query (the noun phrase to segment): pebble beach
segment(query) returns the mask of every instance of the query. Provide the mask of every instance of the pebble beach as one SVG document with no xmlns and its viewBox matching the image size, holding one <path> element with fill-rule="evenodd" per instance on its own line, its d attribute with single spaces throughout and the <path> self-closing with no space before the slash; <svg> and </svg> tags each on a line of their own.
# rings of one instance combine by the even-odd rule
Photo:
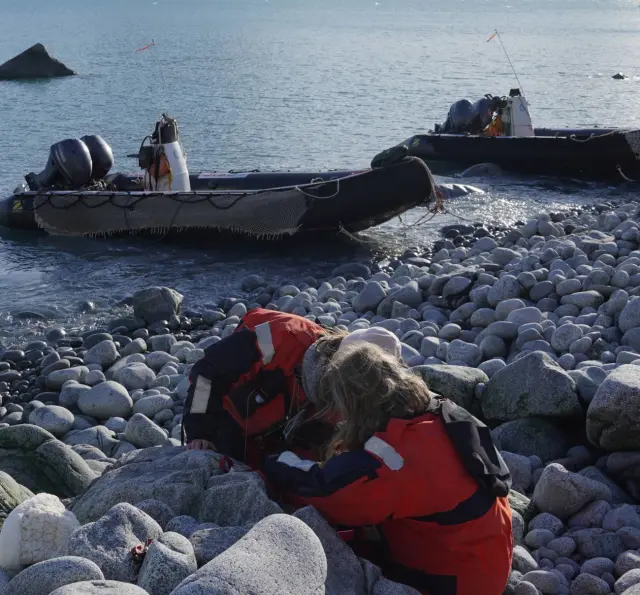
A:
<svg viewBox="0 0 640 595">
<path fill-rule="evenodd" d="M 303 315 L 324 326 L 351 331 L 376 325 L 389 329 L 402 340 L 402 360 L 436 392 L 455 401 L 488 424 L 514 479 L 510 498 L 515 546 L 509 585 L 515 595 L 640 595 L 640 205 L 622 196 L 615 201 L 541 215 L 508 228 L 465 223 L 447 226 L 431 250 L 409 251 L 380 267 L 358 261 L 336 268 L 328 279 L 308 278 L 298 285 L 272 284 L 257 271 L 243 278 L 233 296 L 216 299 L 202 309 L 183 308 L 184 296 L 170 287 L 148 287 L 95 315 L 87 302 L 84 328 L 48 327 L 26 342 L 9 346 L 0 356 L 0 559 L 2 595 L 71 595 L 100 592 L 116 595 L 293 594 L 364 595 L 416 594 L 413 589 L 385 579 L 375 565 L 357 557 L 311 506 L 291 514 L 270 498 L 261 477 L 239 463 L 225 473 L 218 453 L 189 451 L 180 445 L 182 412 L 188 386 L 187 373 L 208 346 L 229 335 L 249 308 L 262 307 Z"/>
</svg>

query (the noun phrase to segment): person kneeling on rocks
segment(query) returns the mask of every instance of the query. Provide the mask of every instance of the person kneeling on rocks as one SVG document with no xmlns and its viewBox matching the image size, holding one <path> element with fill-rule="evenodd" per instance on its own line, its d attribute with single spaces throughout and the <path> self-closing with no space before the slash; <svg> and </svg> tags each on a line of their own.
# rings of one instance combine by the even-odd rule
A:
<svg viewBox="0 0 640 595">
<path fill-rule="evenodd" d="M 203 358 L 194 364 L 190 373 L 190 385 L 184 410 L 183 425 L 189 449 L 212 449 L 258 468 L 265 454 L 279 453 L 288 448 L 308 456 L 318 453 L 334 432 L 335 422 L 329 415 L 319 416 L 317 410 L 328 411 L 318 400 L 318 383 L 326 366 L 341 343 L 357 340 L 371 341 L 399 355 L 401 342 L 394 334 L 378 326 L 348 334 L 343 332 L 329 331 L 301 316 L 258 308 L 247 313 L 231 335 L 208 347 Z"/>
<path fill-rule="evenodd" d="M 430 393 L 425 383 L 397 360 L 374 345 L 355 344 L 338 348 L 320 382 L 320 392 L 342 418 L 323 463 L 303 460 L 291 451 L 268 457 L 263 466 L 263 472 L 271 489 L 296 506 L 313 505 L 349 540 L 355 552 L 379 565 L 388 578 L 407 584 L 428 595 L 503 595 L 511 567 L 513 544 L 510 508 L 507 497 L 511 483 L 509 471 L 492 440 L 489 428 L 453 402 Z"/>
</svg>

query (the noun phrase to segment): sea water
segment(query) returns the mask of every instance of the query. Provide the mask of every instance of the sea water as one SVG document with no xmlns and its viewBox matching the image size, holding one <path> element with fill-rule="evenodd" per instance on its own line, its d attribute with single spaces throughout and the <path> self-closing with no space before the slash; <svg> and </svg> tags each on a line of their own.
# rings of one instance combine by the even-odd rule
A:
<svg viewBox="0 0 640 595">
<path fill-rule="evenodd" d="M 191 170 L 365 168 L 376 153 L 444 120 L 451 103 L 465 97 L 475 102 L 486 93 L 503 95 L 520 85 L 530 103 L 535 126 L 640 126 L 639 88 L 640 12 L 637 1 L 607 0 L 27 0 L 0 0 L 0 63 L 39 41 L 79 76 L 39 82 L 0 82 L 0 194 L 10 193 L 28 172 L 44 168 L 50 144 L 65 138 L 99 133 L 114 149 L 117 170 L 136 171 L 136 161 L 125 156 L 135 152 L 164 110 L 177 119 Z M 183 291 L 189 303 L 201 304 L 234 289 L 244 274 L 258 272 L 275 282 L 328 274 L 335 265 L 354 259 L 378 258 L 433 241 L 442 225 L 460 220 L 509 223 L 535 213 L 605 199 L 620 190 L 608 186 L 525 177 L 470 180 L 488 192 L 450 202 L 449 212 L 415 228 L 404 227 L 425 215 L 422 208 L 365 233 L 363 242 L 331 237 L 318 244 L 291 249 L 250 242 L 185 248 L 152 241 L 67 239 L 0 230 L 0 333 L 9 334 L 31 323 L 15 321 L 13 314 L 30 310 L 45 314 L 50 324 L 75 318 L 80 300 L 113 301 L 150 284 L 166 284 Z M 626 81 L 610 79 L 619 70 L 630 76 Z M 505 49 L 496 37 L 486 41 L 497 28 Z M 518 83 L 504 52 L 513 63 Z M 135 52 L 153 41 L 155 46 Z"/>
</svg>

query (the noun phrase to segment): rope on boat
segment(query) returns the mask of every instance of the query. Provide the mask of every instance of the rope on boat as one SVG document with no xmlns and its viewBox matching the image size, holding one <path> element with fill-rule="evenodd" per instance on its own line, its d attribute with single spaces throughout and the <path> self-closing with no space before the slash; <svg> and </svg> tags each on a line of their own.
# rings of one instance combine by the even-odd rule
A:
<svg viewBox="0 0 640 595">
<path fill-rule="evenodd" d="M 638 182 L 638 180 L 635 180 L 630 178 L 624 174 L 620 165 L 617 165 L 616 168 L 618 172 L 623 179 L 628 182 Z"/>
</svg>

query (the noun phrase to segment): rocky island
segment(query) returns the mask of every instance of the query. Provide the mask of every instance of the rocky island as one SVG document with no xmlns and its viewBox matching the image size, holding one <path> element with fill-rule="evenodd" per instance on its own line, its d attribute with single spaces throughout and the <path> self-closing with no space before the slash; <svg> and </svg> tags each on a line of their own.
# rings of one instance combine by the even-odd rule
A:
<svg viewBox="0 0 640 595">
<path fill-rule="evenodd" d="M 0 65 L 0 80 L 17 80 L 47 78 L 53 78 L 70 76 L 78 74 L 70 69 L 60 61 L 52 57 L 41 43 L 37 43 L 15 57 Z"/>
</svg>

